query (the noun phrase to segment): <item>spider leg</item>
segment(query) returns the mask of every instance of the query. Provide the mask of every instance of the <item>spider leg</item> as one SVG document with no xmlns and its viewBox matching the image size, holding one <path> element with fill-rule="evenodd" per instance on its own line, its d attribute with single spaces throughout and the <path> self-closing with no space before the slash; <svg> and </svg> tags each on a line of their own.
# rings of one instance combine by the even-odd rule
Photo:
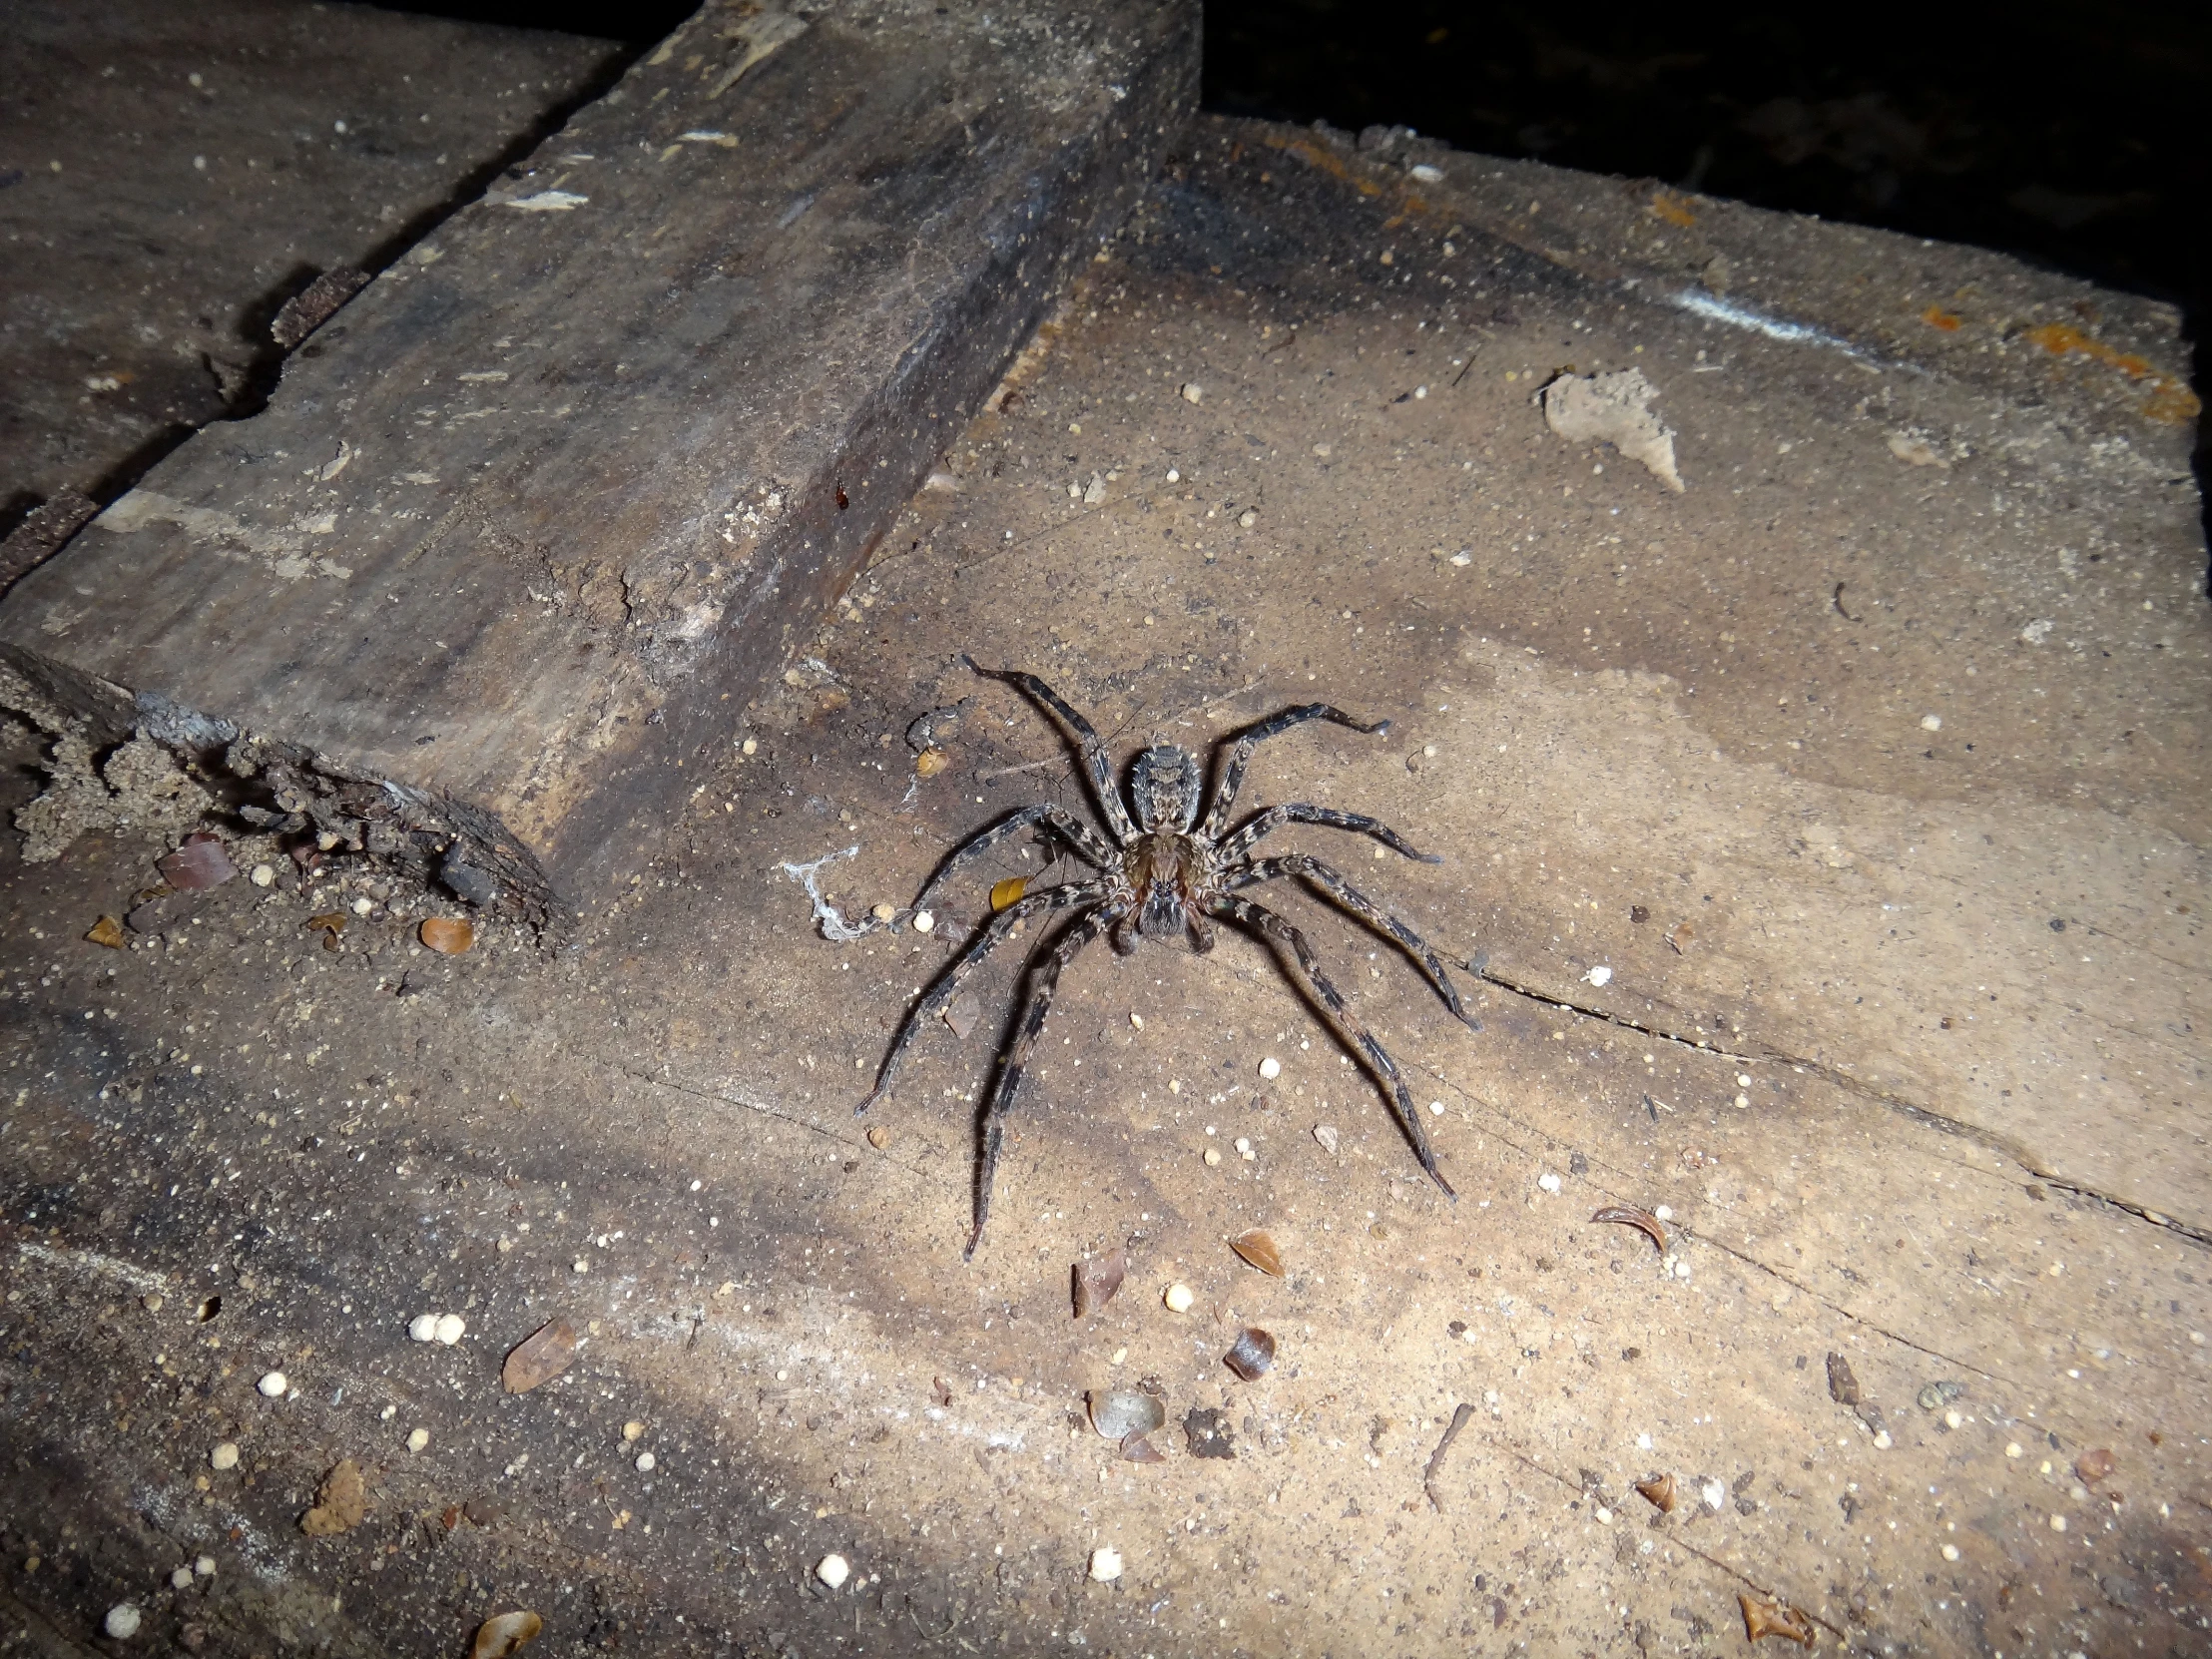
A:
<svg viewBox="0 0 2212 1659">
<path fill-rule="evenodd" d="M 970 658 L 962 658 L 974 673 L 1010 683 L 1052 712 L 1074 732 L 1098 806 L 1112 832 L 1123 841 L 1134 839 L 1138 832 L 1114 784 L 1110 762 L 1100 738 L 1089 722 L 1041 679 L 1024 671 L 983 669 Z"/>
<path fill-rule="evenodd" d="M 1422 853 L 1391 828 L 1369 816 L 1298 803 L 1291 803 L 1267 808 L 1219 843 L 1217 851 L 1222 859 L 1243 858 L 1260 840 L 1284 825 L 1294 823 L 1322 825 L 1367 833 L 1409 858 L 1426 863 L 1441 863 L 1441 855 Z"/>
<path fill-rule="evenodd" d="M 1225 768 L 1209 813 L 1197 834 L 1210 841 L 1218 838 L 1226 829 L 1248 767 L 1260 742 L 1312 720 L 1325 720 L 1371 736 L 1387 732 L 1388 720 L 1369 725 L 1330 705 L 1312 704 L 1285 710 L 1256 724 L 1239 737 Z"/>
<path fill-rule="evenodd" d="M 1071 959 L 1119 917 L 1112 907 L 1095 910 L 1078 919 L 1031 970 L 1029 988 L 1012 1042 L 1008 1047 L 981 1118 L 981 1152 L 976 1176 L 973 1231 L 962 1258 L 971 1261 L 987 1221 L 996 1165 L 1002 1152 L 1004 1120 L 1045 1022 L 1061 973 Z"/>
<path fill-rule="evenodd" d="M 1378 932 L 1386 935 L 1423 972 L 1451 1012 L 1472 1030 L 1480 1026 L 1467 1012 L 1441 960 L 1423 938 L 1401 920 L 1350 885 L 1342 873 L 1318 858 L 1305 854 L 1291 854 L 1260 860 L 1228 875 L 1227 884 L 1234 888 L 1286 876 L 1297 876 L 1311 883 Z"/>
<path fill-rule="evenodd" d="M 913 908 L 923 908 L 927 897 L 962 867 L 1009 838 L 1023 828 L 1042 822 L 1064 838 L 1078 855 L 1104 870 L 1119 861 L 1119 854 L 1096 830 L 1056 804 L 1043 804 L 1022 809 L 977 834 L 942 860 L 913 901 Z"/>
<path fill-rule="evenodd" d="M 1449 1197 L 1457 1196 L 1437 1168 L 1432 1147 L 1399 1071 L 1384 1049 L 1350 1010 L 1340 992 L 1323 973 L 1314 951 L 1300 930 L 1283 917 L 1253 901 L 1226 894 L 1213 900 L 1207 907 L 1209 913 L 1244 926 L 1271 942 L 1290 946 L 1305 985 L 1355 1044 L 1381 1080 L 1387 1083 L 1389 1105 L 1425 1174 Z"/>
<path fill-rule="evenodd" d="M 972 970 L 1026 918 L 1049 913 L 1100 897 L 1105 889 L 1101 881 L 1065 884 L 1028 895 L 994 915 L 909 1010 L 878 1070 L 873 1089 L 854 1110 L 855 1117 L 863 1113 L 890 1089 L 905 1050 L 929 1016 L 942 1012 Z"/>
</svg>

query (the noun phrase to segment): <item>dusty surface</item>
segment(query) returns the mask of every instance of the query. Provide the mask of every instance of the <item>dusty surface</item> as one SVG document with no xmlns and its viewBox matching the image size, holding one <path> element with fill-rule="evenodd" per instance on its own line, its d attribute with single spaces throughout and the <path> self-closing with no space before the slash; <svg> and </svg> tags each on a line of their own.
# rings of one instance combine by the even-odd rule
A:
<svg viewBox="0 0 2212 1659">
<path fill-rule="evenodd" d="M 1204 126 L 1146 226 L 1092 276 L 1003 410 L 977 420 L 783 694 L 743 717 L 654 861 L 557 961 L 497 928 L 457 958 L 412 942 L 426 904 L 341 865 L 160 901 L 118 950 L 82 938 L 152 882 L 153 844 L 103 837 L 0 887 L 10 1012 L 0 1142 L 8 1266 L 2 1606 L 63 1653 L 129 1598 L 160 1638 L 209 1652 L 449 1653 L 489 1613 L 534 1608 L 561 1646 L 658 1653 L 1728 1653 L 1745 1641 L 1737 1595 L 1772 1593 L 1852 1652 L 2202 1652 L 2212 1589 L 2200 849 L 2207 636 L 2182 434 L 2105 389 L 2108 362 L 2040 352 L 2040 406 L 1973 374 L 1768 339 L 1474 230 L 1478 178 L 1405 202 L 1402 177 L 1302 135 Z M 1015 970 L 984 973 L 971 1035 L 936 1029 L 869 1120 L 850 1116 L 903 1005 L 1010 875 L 1046 876 L 1015 846 L 948 897 L 938 929 L 828 943 L 784 864 L 857 846 L 817 877 L 845 915 L 906 898 L 956 838 L 1030 800 L 1082 801 L 1066 751 L 1008 689 L 970 676 L 957 654 L 1043 673 L 1126 752 L 1155 737 L 1192 744 L 1311 697 L 1394 723 L 1386 739 L 1310 727 L 1263 750 L 1246 795 L 1375 812 L 1446 861 L 1420 866 L 1321 828 L 1278 837 L 1337 860 L 1470 972 L 1483 1030 L 1455 1026 L 1407 964 L 1306 895 L 1280 895 L 1412 1079 L 1458 1203 L 1423 1182 L 1376 1096 L 1257 946 L 1085 953 L 1065 976 L 974 1265 L 962 1266 L 977 1099 Z M 1687 490 L 1553 436 L 1531 394 L 1567 366 L 1644 372 Z M 1127 1465 L 1083 1422 L 1083 1391 L 1151 1380 L 1167 1410 L 1163 1464 Z M 505 1352 L 557 1316 L 583 1340 L 565 1377 L 516 1397 L 498 1387 Z M 1068 1318 L 1068 1264 L 1127 1240 L 1130 1283 L 1101 1313 Z M 363 1522 L 313 1539 L 299 1524 L 344 1458 L 366 1478 Z M 1253 1323 L 1281 1345 L 1274 1374 L 1240 1383 L 1219 1357 Z M 2063 283 L 2025 278 L 1990 339 L 2073 302 Z M 941 772 L 918 779 L 909 727 L 958 702 Z M 1609 1203 L 1668 1209 L 1670 1247 L 1589 1217 Z M 1257 1225 L 1279 1241 L 1288 1277 L 1263 1278 L 1222 1242 Z M 1568 212 L 1624 187 L 1528 170 Z M 1234 1456 L 1194 1456 L 1180 1424 L 1219 1410 Z M 409 1341 L 414 1317 L 465 1316 L 457 1346 Z M 1665 1472 L 1679 1501 L 1662 1515 L 1631 1484 Z M 1832 1398 L 1830 1355 L 1850 1368 L 1861 1407 Z M 1098 1546 L 1126 1562 L 1111 1586 L 1085 1577 Z"/>
<path fill-rule="evenodd" d="M 548 115 L 582 95 L 619 54 L 611 42 L 402 16 L 364 6 L 234 0 L 177 8 L 108 1 L 11 5 L 6 22 L 7 75 L 0 89 L 0 236 L 7 301 L 0 319 L 0 532 L 63 486 L 107 501 L 195 427 L 258 407 L 277 366 L 268 327 L 278 306 L 317 273 L 340 263 L 374 269 L 478 188 Z"/>
</svg>

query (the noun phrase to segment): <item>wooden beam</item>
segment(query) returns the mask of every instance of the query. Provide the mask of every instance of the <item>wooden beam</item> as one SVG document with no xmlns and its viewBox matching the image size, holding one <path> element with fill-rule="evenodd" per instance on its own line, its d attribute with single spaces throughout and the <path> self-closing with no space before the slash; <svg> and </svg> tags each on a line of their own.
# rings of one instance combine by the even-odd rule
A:
<svg viewBox="0 0 2212 1659">
<path fill-rule="evenodd" d="M 145 729 L 247 788 L 252 806 L 518 907 L 553 924 L 633 862 L 729 736 L 742 708 L 787 662 L 1043 314 L 1068 268 L 1120 222 L 1196 92 L 1197 6 L 1114 0 L 1090 7 L 838 8 L 812 16 L 710 4 L 535 154 L 370 284 L 294 355 L 266 413 L 201 432 L 0 602 L 0 660 L 77 715 L 109 722 L 121 688 Z"/>
</svg>

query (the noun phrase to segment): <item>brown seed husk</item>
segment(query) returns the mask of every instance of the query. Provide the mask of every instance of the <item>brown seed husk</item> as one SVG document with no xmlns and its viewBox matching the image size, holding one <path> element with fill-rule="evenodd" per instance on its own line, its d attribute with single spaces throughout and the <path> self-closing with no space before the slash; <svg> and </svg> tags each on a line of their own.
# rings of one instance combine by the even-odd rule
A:
<svg viewBox="0 0 2212 1659">
<path fill-rule="evenodd" d="M 234 878 L 237 871 L 222 843 L 212 835 L 197 834 L 188 838 L 179 849 L 158 860 L 157 867 L 170 886 L 179 890 L 195 890 L 213 887 Z"/>
<path fill-rule="evenodd" d="M 486 1620 L 475 1633 L 470 1652 L 470 1659 L 507 1659 L 537 1637 L 543 1629 L 543 1620 L 535 1612 L 522 1610 L 503 1613 Z"/>
<path fill-rule="evenodd" d="M 926 779 L 943 772 L 950 764 L 949 758 L 942 749 L 931 747 L 923 750 L 916 758 L 913 769 L 919 778 Z"/>
<path fill-rule="evenodd" d="M 126 940 L 120 921 L 110 915 L 102 914 L 85 936 L 87 941 L 112 949 L 121 948 Z"/>
<path fill-rule="evenodd" d="M 1640 1208 L 1629 1206 L 1607 1206 L 1593 1213 L 1592 1222 L 1599 1224 L 1620 1224 L 1636 1228 L 1650 1238 L 1663 1257 L 1667 1248 L 1667 1238 L 1664 1228 L 1655 1215 Z"/>
<path fill-rule="evenodd" d="M 1846 1358 L 1841 1353 L 1829 1352 L 1826 1357 L 1828 1384 L 1832 1399 L 1843 1405 L 1855 1406 L 1861 1403 L 1862 1395 L 1859 1383 Z"/>
<path fill-rule="evenodd" d="M 440 954 L 457 955 L 466 952 L 474 943 L 475 931 L 472 925 L 464 919 L 448 917 L 429 917 L 420 924 L 418 935 L 424 946 Z"/>
<path fill-rule="evenodd" d="M 528 1391 L 564 1373 L 572 1363 L 579 1341 L 573 1326 L 564 1318 L 554 1318 L 527 1338 L 508 1354 L 502 1369 L 502 1384 L 509 1393 Z"/>
<path fill-rule="evenodd" d="M 1087 1257 L 1073 1264 L 1071 1270 L 1073 1316 L 1080 1320 L 1102 1309 L 1120 1290 L 1126 1275 L 1126 1250 L 1118 1245 L 1113 1250 L 1094 1257 Z"/>
<path fill-rule="evenodd" d="M 326 1536 L 344 1532 L 359 1524 L 366 1515 L 365 1483 L 358 1465 L 350 1457 L 340 1460 L 325 1476 L 318 1491 L 316 1505 L 305 1512 L 299 1523 L 302 1531 L 311 1536 Z"/>
<path fill-rule="evenodd" d="M 865 1135 L 868 1145 L 877 1150 L 881 1150 L 888 1145 L 890 1137 L 888 1131 L 880 1126 L 868 1128 Z"/>
<path fill-rule="evenodd" d="M 2116 1458 L 2109 1448 L 2096 1448 L 2082 1454 L 2075 1462 L 2075 1472 L 2084 1484 L 2094 1487 L 2106 1479 L 2116 1466 Z"/>
<path fill-rule="evenodd" d="M 1739 1602 L 1745 1622 L 1748 1640 L 1755 1642 L 1765 1636 L 1775 1635 L 1809 1647 L 1816 1637 L 1811 1622 L 1800 1610 L 1783 1604 L 1760 1601 L 1748 1594 L 1739 1592 Z"/>
<path fill-rule="evenodd" d="M 1145 1434 L 1134 1433 L 1125 1437 L 1121 1443 L 1121 1460 L 1137 1463 L 1154 1463 L 1166 1461 L 1165 1455 L 1149 1439 Z"/>
<path fill-rule="evenodd" d="M 1122 1390 L 1094 1390 L 1086 1394 L 1088 1410 L 1094 1429 L 1103 1437 L 1122 1442 L 1158 1430 L 1166 1421 L 1164 1408 L 1158 1399 L 1147 1393 Z"/>
<path fill-rule="evenodd" d="M 1255 1229 L 1236 1236 L 1228 1241 L 1232 1250 L 1251 1266 L 1272 1277 L 1282 1278 L 1285 1271 L 1277 1245 L 1267 1232 Z"/>
<path fill-rule="evenodd" d="M 1277 1347 L 1272 1335 L 1264 1330 L 1254 1328 L 1242 1331 L 1236 1342 L 1224 1357 L 1224 1362 L 1242 1381 L 1253 1382 L 1266 1375 L 1275 1365 Z"/>
<path fill-rule="evenodd" d="M 1670 1472 L 1653 1476 L 1636 1483 L 1635 1489 L 1664 1514 L 1673 1512 L 1677 1502 L 1675 1477 Z"/>
</svg>

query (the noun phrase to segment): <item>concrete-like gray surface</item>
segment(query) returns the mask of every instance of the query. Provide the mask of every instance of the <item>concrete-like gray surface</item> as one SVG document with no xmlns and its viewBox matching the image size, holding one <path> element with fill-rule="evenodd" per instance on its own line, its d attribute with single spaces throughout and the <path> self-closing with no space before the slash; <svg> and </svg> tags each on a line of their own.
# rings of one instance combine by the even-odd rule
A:
<svg viewBox="0 0 2212 1659">
<path fill-rule="evenodd" d="M 84 4 L 24 0 L 0 24 L 0 521 L 3 532 L 33 503 L 67 486 L 106 501 L 190 431 L 259 400 L 276 365 L 267 326 L 279 305 L 316 273 L 340 264 L 373 268 L 474 191 L 550 114 L 584 94 L 619 54 L 611 42 L 410 16 L 359 5 L 227 0 L 176 7 L 115 0 Z"/>
<path fill-rule="evenodd" d="M 116 1599 L 203 1652 L 448 1653 L 490 1611 L 534 1607 L 558 1643 L 660 1653 L 1724 1653 L 1744 1641 L 1738 1594 L 1774 1594 L 1853 1653 L 2190 1652 L 2204 1644 L 2212 1506 L 2202 1046 L 2203 554 L 2177 428 L 2125 398 L 2179 350 L 2155 313 L 2118 308 L 2127 367 L 2020 342 L 2101 295 L 2028 275 L 1918 357 L 1905 321 L 1992 267 L 1984 257 L 1669 202 L 1734 236 L 1732 296 L 1762 316 L 1760 251 L 1899 275 L 1895 340 L 1850 315 L 1796 314 L 1849 340 L 1780 339 L 1599 273 L 1481 216 L 1500 182 L 1571 224 L 1657 211 L 1621 184 L 1430 154 L 1436 182 L 1307 133 L 1202 122 L 1140 229 L 1100 266 L 771 701 L 742 715 L 658 856 L 557 961 L 503 932 L 450 959 L 413 942 L 426 901 L 346 866 L 168 901 L 117 951 L 81 937 L 151 881 L 153 846 L 108 837 L 4 882 L 6 1249 L 5 1604 L 81 1644 Z M 1479 977 L 1471 1034 L 1379 942 L 1305 897 L 1281 896 L 1413 1080 L 1458 1203 L 1423 1182 L 1377 1098 L 1258 947 L 1082 955 L 1063 981 L 973 1266 L 962 1266 L 977 1100 L 1014 965 L 983 975 L 972 1035 L 932 1030 L 866 1139 L 851 1113 L 903 1007 L 1007 876 L 1045 874 L 1015 847 L 944 900 L 940 928 L 828 943 L 785 865 L 856 846 L 818 877 L 846 915 L 906 898 L 955 839 L 1028 800 L 1082 801 L 1065 748 L 959 654 L 1043 673 L 1127 752 L 1153 738 L 1192 744 L 1312 697 L 1395 723 L 1386 741 L 1314 727 L 1263 750 L 1247 795 L 1375 812 L 1446 861 L 1419 866 L 1319 828 L 1279 837 L 1336 859 Z M 1566 367 L 1645 373 L 1688 488 L 1551 434 L 1530 394 Z M 1082 1422 L 1082 1392 L 1142 1380 L 1163 1394 L 1165 1463 L 1127 1465 Z M 588 1340 L 563 1381 L 507 1397 L 500 1357 L 556 1314 Z M 366 1521 L 316 1540 L 297 1521 L 340 1457 L 369 1473 Z M 1068 1263 L 1127 1239 L 1130 1285 L 1088 1322 L 1067 1318 Z M 965 700 L 942 770 L 921 778 L 904 737 L 917 716 Z M 1241 1324 L 1277 1335 L 1278 1370 L 1248 1385 L 1219 1363 Z M 1604 1204 L 1667 1208 L 1671 1248 L 1588 1218 Z M 1289 1277 L 1258 1276 L 1222 1240 L 1257 1225 L 1280 1241 Z M 1222 1410 L 1235 1457 L 1194 1457 L 1176 1424 Z M 408 1320 L 463 1312 L 459 1346 L 410 1343 Z M 1879 1417 L 1831 1398 L 1833 1353 Z M 1631 1483 L 1664 1472 L 1681 1500 L 1661 1515 Z M 205 1550 L 219 1571 L 174 1591 L 166 1574 Z M 1472 1415 L 1424 1486 L 1434 1447 L 1459 1404 Z M 1096 1546 L 1126 1559 L 1112 1586 L 1085 1578 Z M 812 1572 L 834 1551 L 854 1572 L 833 1594 Z M 353 915 L 328 949 L 308 918 Z"/>
</svg>

